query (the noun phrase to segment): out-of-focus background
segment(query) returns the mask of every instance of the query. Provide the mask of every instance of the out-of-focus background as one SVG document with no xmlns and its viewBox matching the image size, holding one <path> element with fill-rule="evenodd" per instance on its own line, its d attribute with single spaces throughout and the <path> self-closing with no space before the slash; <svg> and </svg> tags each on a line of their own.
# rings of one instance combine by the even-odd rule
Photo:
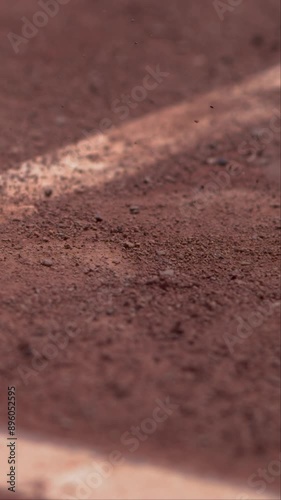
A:
<svg viewBox="0 0 281 500">
<path fill-rule="evenodd" d="M 279 251 L 280 237 L 280 53 L 279 0 L 208 1 L 204 0 L 12 0 L 1 2 L 0 25 L 1 76 L 0 81 L 0 227 L 1 305 L 0 332 L 1 360 L 1 498 L 84 499 L 105 498 L 194 499 L 277 498 L 280 481 L 280 339 Z M 7 492 L 7 386 L 16 386 L 17 494 Z"/>
</svg>

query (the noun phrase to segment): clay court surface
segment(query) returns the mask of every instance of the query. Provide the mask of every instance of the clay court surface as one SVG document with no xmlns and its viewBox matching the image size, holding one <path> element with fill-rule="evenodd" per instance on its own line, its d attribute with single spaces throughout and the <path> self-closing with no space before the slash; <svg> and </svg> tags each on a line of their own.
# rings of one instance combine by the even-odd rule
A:
<svg viewBox="0 0 281 500">
<path fill-rule="evenodd" d="M 0 82 L 0 167 L 1 363 L 1 498 L 16 497 L 6 491 L 7 386 L 17 386 L 18 498 L 190 499 L 278 498 L 280 477 L 279 430 L 280 408 L 280 199 L 279 2 L 275 0 L 244 0 L 221 20 L 210 0 L 71 0 L 15 53 L 6 35 L 11 32 L 21 35 L 23 15 L 30 20 L 39 9 L 36 0 L 1 1 L 0 28 L 1 77 Z M 120 460 L 98 488 L 93 463 L 109 463 L 116 450 Z M 141 427 L 141 437 L 132 436 L 132 427 Z M 267 470 L 267 479 L 260 479 L 260 469 Z M 91 476 L 90 486 L 77 490 Z"/>
</svg>

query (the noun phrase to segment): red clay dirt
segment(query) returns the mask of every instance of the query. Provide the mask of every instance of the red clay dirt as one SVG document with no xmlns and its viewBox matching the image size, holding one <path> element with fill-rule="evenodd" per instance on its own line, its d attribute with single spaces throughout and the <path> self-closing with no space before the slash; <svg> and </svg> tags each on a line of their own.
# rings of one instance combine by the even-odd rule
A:
<svg viewBox="0 0 281 500">
<path fill-rule="evenodd" d="M 6 35 L 11 31 L 20 35 L 23 15 L 30 19 L 38 9 L 37 2 L 22 0 L 1 4 L 0 38 L 2 77 L 0 82 L 1 128 L 1 238 L 1 321 L 0 326 L 2 387 L 15 384 L 18 393 L 17 424 L 20 432 L 92 447 L 106 456 L 120 445 L 120 435 L 152 415 L 157 400 L 168 399 L 179 407 L 130 457 L 189 472 L 246 483 L 259 467 L 265 468 L 279 456 L 280 380 L 279 299 L 280 194 L 279 189 L 279 1 L 245 0 L 220 21 L 211 1 L 72 0 L 15 54 Z M 113 102 L 142 84 L 148 68 L 169 73 L 123 120 L 111 110 Z M 109 118 L 115 126 L 105 134 L 95 134 L 103 118 Z M 6 390 L 1 394 L 1 426 L 6 430 Z M 49 346 L 65 341 L 67 347 L 54 349 Z M 279 476 L 269 486 L 278 491 Z"/>
</svg>

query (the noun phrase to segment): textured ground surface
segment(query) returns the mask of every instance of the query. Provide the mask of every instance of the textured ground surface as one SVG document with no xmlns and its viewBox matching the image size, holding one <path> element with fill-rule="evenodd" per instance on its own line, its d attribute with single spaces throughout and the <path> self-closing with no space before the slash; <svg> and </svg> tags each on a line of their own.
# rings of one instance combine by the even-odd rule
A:
<svg viewBox="0 0 281 500">
<path fill-rule="evenodd" d="M 280 196 L 279 187 L 279 1 L 245 0 L 221 21 L 210 1 L 72 0 L 15 54 L 6 33 L 21 33 L 23 15 L 30 19 L 38 9 L 37 2 L 22 0 L 1 5 L 0 38 L 1 60 L 0 99 L 1 150 L 0 261 L 1 270 L 0 371 L 4 386 L 15 384 L 18 392 L 17 419 L 18 431 L 56 442 L 93 448 L 106 457 L 117 449 L 128 459 L 179 472 L 190 473 L 240 483 L 242 494 L 250 476 L 269 466 L 279 455 L 280 380 L 279 293 Z M 138 438 L 138 450 L 120 440 L 122 435 L 152 416 L 158 401 L 167 398 L 178 407 L 152 431 Z M 123 94 L 140 95 L 136 89 L 157 65 L 167 74 L 139 103 L 132 97 L 128 108 L 116 111 Z M 279 475 L 269 474 L 265 494 L 278 489 Z M 1 427 L 6 428 L 6 390 L 1 395 Z M 105 117 L 112 122 L 112 129 L 102 134 L 97 131 Z M 257 475 L 250 486 L 254 495 L 258 492 Z"/>
</svg>

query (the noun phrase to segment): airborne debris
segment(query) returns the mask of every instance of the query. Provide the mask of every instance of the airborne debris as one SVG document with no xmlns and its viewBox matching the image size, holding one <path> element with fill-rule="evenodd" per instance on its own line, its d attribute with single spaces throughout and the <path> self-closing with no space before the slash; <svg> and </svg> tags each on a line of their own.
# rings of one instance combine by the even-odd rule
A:
<svg viewBox="0 0 281 500">
<path fill-rule="evenodd" d="M 139 206 L 130 206 L 130 213 L 133 214 L 137 214 L 141 211 L 140 210 Z"/>
</svg>

